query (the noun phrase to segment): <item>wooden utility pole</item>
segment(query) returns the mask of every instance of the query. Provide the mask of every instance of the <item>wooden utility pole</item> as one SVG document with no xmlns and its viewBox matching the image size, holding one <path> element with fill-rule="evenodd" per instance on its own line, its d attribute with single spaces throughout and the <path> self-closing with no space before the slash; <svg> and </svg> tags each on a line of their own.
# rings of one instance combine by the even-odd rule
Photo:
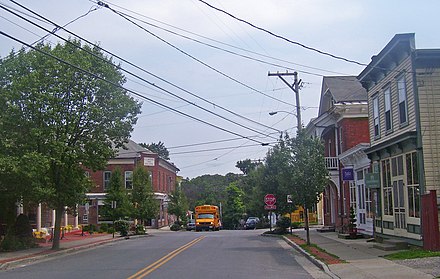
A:
<svg viewBox="0 0 440 279">
<path fill-rule="evenodd" d="M 297 127 L 298 131 L 302 129 L 301 110 L 300 103 L 299 90 L 299 86 L 301 82 L 300 79 L 298 82 L 298 74 L 297 72 L 289 73 L 290 72 L 282 73 L 278 73 L 280 72 L 273 73 L 269 72 L 267 76 L 277 76 L 291 89 L 295 92 L 296 98 L 296 109 Z M 288 82 L 284 77 L 285 76 L 291 76 L 293 75 L 294 77 L 294 82 L 291 86 Z"/>
</svg>

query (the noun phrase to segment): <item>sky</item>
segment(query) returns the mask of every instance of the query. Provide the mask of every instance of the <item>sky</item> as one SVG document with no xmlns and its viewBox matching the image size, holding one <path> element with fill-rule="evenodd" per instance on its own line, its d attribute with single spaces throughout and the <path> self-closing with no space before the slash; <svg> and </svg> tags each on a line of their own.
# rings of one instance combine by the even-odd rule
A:
<svg viewBox="0 0 440 279">
<path fill-rule="evenodd" d="M 292 73 L 296 71 L 301 82 L 300 95 L 301 118 L 304 125 L 317 116 L 323 76 L 358 75 L 378 52 L 398 33 L 415 33 L 417 48 L 440 48 L 438 15 L 440 1 L 391 1 L 257 0 L 142 0 L 120 0 L 103 1 L 108 7 L 98 6 L 97 1 L 81 0 L 72 1 L 64 0 L 0 0 L 0 6 L 12 10 L 19 15 L 49 30 L 53 30 L 55 26 L 42 19 L 38 15 L 66 28 L 71 34 L 59 29 L 56 34 L 64 38 L 73 37 L 72 33 L 100 46 L 114 55 L 113 61 L 120 64 L 127 79 L 125 87 L 145 97 L 137 100 L 143 102 L 142 111 L 130 139 L 140 143 L 154 143 L 163 142 L 170 152 L 170 160 L 181 170 L 177 173 L 187 179 L 207 174 L 241 173 L 235 166 L 238 160 L 262 160 L 282 132 L 295 133 L 297 122 L 295 115 L 295 93 L 276 76 L 269 76 L 268 73 Z M 4 9 L 0 9 L 0 31 L 29 44 L 47 35 L 46 31 L 19 18 Z M 13 49 L 19 49 L 23 45 L 0 34 L 0 57 L 4 57 Z M 44 38 L 46 43 L 55 44 L 62 40 L 52 35 Z M 285 76 L 289 83 L 293 83 L 293 76 Z M 17 2 L 29 10 L 18 7 Z M 269 116 L 274 110 L 280 113 Z"/>
</svg>

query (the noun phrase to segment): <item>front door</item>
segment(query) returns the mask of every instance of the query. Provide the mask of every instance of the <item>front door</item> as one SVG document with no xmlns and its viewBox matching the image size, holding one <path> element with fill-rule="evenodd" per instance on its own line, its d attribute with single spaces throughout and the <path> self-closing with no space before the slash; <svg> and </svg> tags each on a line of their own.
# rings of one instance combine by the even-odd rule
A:
<svg viewBox="0 0 440 279">
<path fill-rule="evenodd" d="M 395 235 L 402 235 L 407 232 L 406 227 L 406 214 L 404 198 L 404 183 L 402 179 L 398 179 L 400 180 L 393 181 L 393 194 L 394 216 L 394 227 Z"/>
</svg>

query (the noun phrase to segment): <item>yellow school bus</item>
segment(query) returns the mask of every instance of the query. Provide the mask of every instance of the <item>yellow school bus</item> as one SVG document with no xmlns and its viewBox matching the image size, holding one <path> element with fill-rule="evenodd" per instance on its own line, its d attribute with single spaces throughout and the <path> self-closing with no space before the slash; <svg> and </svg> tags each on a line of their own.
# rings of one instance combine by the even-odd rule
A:
<svg viewBox="0 0 440 279">
<path fill-rule="evenodd" d="M 196 231 L 209 230 L 219 230 L 221 226 L 221 222 L 220 217 L 219 210 L 218 206 L 210 205 L 202 205 L 200 206 L 196 206 L 195 210 L 196 230 Z"/>
</svg>

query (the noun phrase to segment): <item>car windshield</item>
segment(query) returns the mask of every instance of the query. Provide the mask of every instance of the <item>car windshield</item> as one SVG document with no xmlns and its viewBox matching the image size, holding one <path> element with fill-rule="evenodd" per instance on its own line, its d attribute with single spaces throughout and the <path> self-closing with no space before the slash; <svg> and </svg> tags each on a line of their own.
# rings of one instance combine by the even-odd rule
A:
<svg viewBox="0 0 440 279">
<path fill-rule="evenodd" d="M 198 214 L 198 218 L 201 219 L 212 219 L 214 218 L 214 214 L 204 213 L 206 214 Z"/>
</svg>

